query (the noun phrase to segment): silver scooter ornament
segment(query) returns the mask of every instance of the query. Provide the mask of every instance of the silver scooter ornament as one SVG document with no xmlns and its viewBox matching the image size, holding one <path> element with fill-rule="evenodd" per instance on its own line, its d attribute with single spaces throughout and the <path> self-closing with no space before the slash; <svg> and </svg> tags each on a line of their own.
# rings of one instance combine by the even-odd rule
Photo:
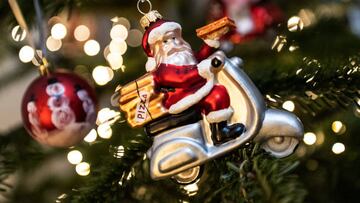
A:
<svg viewBox="0 0 360 203">
<path fill-rule="evenodd" d="M 150 160 L 150 174 L 153 179 L 157 180 L 171 177 L 181 184 L 189 184 L 197 180 L 201 175 L 201 170 L 204 163 L 216 158 L 224 155 L 252 141 L 260 143 L 262 148 L 268 152 L 274 157 L 281 158 L 291 155 L 303 136 L 303 126 L 300 120 L 293 114 L 287 111 L 267 108 L 262 95 L 250 79 L 242 69 L 242 60 L 237 57 L 230 59 L 225 58 L 221 63 L 220 71 L 216 71 L 217 82 L 225 86 L 230 95 L 231 105 L 234 111 L 229 123 L 243 123 L 247 130 L 236 138 L 220 144 L 215 144 L 211 137 L 211 132 L 209 123 L 204 118 L 189 124 L 174 127 L 153 135 L 153 144 L 148 151 L 147 155 Z M 118 106 L 119 97 L 121 97 L 121 88 L 119 88 L 113 99 Z"/>
</svg>

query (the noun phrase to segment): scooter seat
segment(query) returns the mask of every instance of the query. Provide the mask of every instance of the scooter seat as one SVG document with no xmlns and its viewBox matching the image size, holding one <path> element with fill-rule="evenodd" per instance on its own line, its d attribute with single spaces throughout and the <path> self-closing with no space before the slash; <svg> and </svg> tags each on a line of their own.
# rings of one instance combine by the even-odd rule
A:
<svg viewBox="0 0 360 203">
<path fill-rule="evenodd" d="M 202 119 L 201 113 L 195 109 L 191 108 L 179 114 L 174 114 L 165 116 L 157 119 L 149 123 L 149 124 L 145 126 L 145 131 L 148 136 L 155 136 L 160 133 L 166 130 L 190 124 L 195 123 Z"/>
</svg>

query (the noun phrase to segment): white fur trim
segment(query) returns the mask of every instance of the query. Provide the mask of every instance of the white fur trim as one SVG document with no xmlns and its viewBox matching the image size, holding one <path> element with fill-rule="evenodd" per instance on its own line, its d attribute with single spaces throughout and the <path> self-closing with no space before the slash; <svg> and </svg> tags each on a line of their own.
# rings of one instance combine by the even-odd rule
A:
<svg viewBox="0 0 360 203">
<path fill-rule="evenodd" d="M 206 84 L 199 89 L 193 94 L 187 96 L 182 99 L 176 103 L 170 106 L 169 111 L 169 113 L 173 114 L 177 114 L 185 110 L 201 101 L 204 97 L 208 95 L 212 89 L 214 85 L 214 79 L 211 79 L 207 81 Z"/>
<path fill-rule="evenodd" d="M 214 74 L 211 71 L 211 59 L 206 59 L 202 61 L 197 65 L 199 74 L 200 76 L 208 80 L 214 78 Z"/>
<path fill-rule="evenodd" d="M 204 42 L 209 46 L 213 48 L 219 48 L 220 46 L 220 41 L 219 40 L 205 39 Z"/>
<path fill-rule="evenodd" d="M 153 44 L 157 41 L 162 39 L 163 35 L 167 32 L 172 31 L 178 29 L 182 29 L 180 24 L 179 24 L 175 22 L 166 22 L 157 27 L 150 31 L 148 38 L 148 42 L 149 44 Z"/>
<path fill-rule="evenodd" d="M 149 56 L 145 66 L 146 67 L 146 71 L 149 72 L 150 72 L 156 69 L 157 65 L 155 59 L 156 58 L 150 57 Z"/>
<path fill-rule="evenodd" d="M 210 112 L 206 117 L 207 121 L 210 123 L 219 123 L 219 122 L 228 120 L 232 115 L 233 114 L 233 110 L 230 106 L 229 108 L 216 111 Z"/>
</svg>

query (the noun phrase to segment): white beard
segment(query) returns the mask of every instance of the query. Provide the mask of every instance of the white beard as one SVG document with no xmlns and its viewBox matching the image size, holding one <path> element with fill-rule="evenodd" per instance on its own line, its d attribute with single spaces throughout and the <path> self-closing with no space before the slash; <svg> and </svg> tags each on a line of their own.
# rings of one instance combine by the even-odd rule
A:
<svg viewBox="0 0 360 203">
<path fill-rule="evenodd" d="M 183 51 L 178 51 L 168 56 L 163 56 L 162 59 L 162 63 L 167 64 L 171 64 L 179 66 L 188 65 L 193 65 L 197 64 L 197 62 L 192 52 L 193 51 L 185 50 Z"/>
</svg>

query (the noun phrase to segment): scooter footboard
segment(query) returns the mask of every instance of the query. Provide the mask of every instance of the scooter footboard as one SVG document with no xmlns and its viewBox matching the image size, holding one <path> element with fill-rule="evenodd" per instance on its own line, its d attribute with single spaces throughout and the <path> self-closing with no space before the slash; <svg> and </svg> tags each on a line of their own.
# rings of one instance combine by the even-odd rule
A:
<svg viewBox="0 0 360 203">
<path fill-rule="evenodd" d="M 291 155 L 299 142 L 303 137 L 304 132 L 302 123 L 295 115 L 286 111 L 279 110 L 273 109 L 268 109 L 265 113 L 264 121 L 261 129 L 259 133 L 254 140 L 256 142 L 262 143 L 262 148 L 269 152 L 274 156 L 278 158 L 285 157 Z"/>
<path fill-rule="evenodd" d="M 155 180 L 173 176 L 183 171 L 201 164 L 207 159 L 207 154 L 204 148 L 197 142 L 192 139 L 186 138 L 179 138 L 172 140 L 165 143 L 159 148 L 157 150 L 153 151 L 150 165 L 151 177 Z"/>
</svg>

